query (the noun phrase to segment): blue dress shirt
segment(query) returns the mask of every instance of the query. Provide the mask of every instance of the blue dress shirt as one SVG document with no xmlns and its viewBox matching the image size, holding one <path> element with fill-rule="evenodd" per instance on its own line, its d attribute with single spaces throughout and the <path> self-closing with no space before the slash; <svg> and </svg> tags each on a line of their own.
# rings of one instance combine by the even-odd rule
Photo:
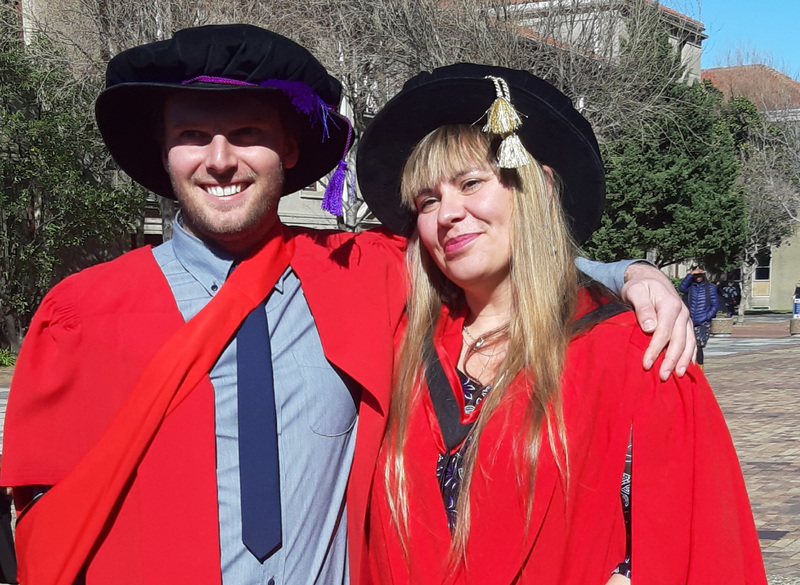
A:
<svg viewBox="0 0 800 585">
<path fill-rule="evenodd" d="M 355 441 L 356 405 L 347 387 L 325 358 L 318 333 L 298 278 L 289 267 L 276 284 L 268 299 L 267 307 L 273 362 L 281 476 L 283 546 L 261 565 L 242 544 L 238 451 L 236 341 L 231 341 L 210 373 L 215 396 L 217 471 L 222 585 L 348 584 L 346 534 L 345 490 L 352 461 Z M 175 222 L 174 239 L 155 248 L 153 253 L 171 288 L 184 319 L 190 319 L 213 297 L 225 281 L 234 259 L 226 254 L 210 248 Z"/>
</svg>

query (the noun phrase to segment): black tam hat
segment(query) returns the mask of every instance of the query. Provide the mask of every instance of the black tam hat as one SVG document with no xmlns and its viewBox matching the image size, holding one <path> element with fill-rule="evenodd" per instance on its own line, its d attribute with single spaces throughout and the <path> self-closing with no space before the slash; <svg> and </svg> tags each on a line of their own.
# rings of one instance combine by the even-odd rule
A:
<svg viewBox="0 0 800 585">
<path fill-rule="evenodd" d="M 118 54 L 108 64 L 105 89 L 98 98 L 95 109 L 98 126 L 106 144 L 120 167 L 136 181 L 159 195 L 175 198 L 168 175 L 163 166 L 159 133 L 165 98 L 179 92 L 216 92 L 260 94 L 269 93 L 280 96 L 299 113 L 299 157 L 296 166 L 285 170 L 284 194 L 295 192 L 315 182 L 333 169 L 349 149 L 352 131 L 348 120 L 336 112 L 341 96 L 341 86 L 307 50 L 283 36 L 254 26 L 237 24 L 205 26 L 178 31 L 171 39 L 135 47 Z"/>
<path fill-rule="evenodd" d="M 415 227 L 415 213 L 401 203 L 400 178 L 407 159 L 418 142 L 433 130 L 446 125 L 485 123 L 484 130 L 504 137 L 498 153 L 498 165 L 504 168 L 515 168 L 528 163 L 527 151 L 540 163 L 554 169 L 563 181 L 561 200 L 570 224 L 573 237 L 579 242 L 586 240 L 599 224 L 605 201 L 604 169 L 596 139 L 589 122 L 573 107 L 569 98 L 547 82 L 525 71 L 465 63 L 461 63 L 421 73 L 408 81 L 403 88 L 376 116 L 361 139 L 357 156 L 357 172 L 360 189 L 371 210 L 384 225 L 396 233 L 409 236 Z"/>
</svg>

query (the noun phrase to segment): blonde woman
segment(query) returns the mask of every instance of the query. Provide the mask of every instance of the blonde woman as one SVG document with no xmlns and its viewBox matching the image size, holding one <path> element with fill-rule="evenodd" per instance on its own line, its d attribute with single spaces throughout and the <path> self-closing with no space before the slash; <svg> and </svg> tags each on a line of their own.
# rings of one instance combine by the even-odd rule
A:
<svg viewBox="0 0 800 585">
<path fill-rule="evenodd" d="M 417 76 L 378 114 L 359 145 L 359 181 L 372 210 L 387 227 L 410 237 L 408 261 L 411 282 L 405 329 L 399 333 L 395 386 L 388 423 L 371 489 L 365 532 L 354 537 L 362 563 L 353 569 L 362 584 L 522 583 L 595 584 L 626 582 L 633 573 L 640 583 L 766 583 L 756 532 L 736 455 L 720 411 L 702 374 L 693 365 L 685 377 L 660 380 L 656 368 L 645 372 L 640 364 L 648 341 L 630 312 L 604 289 L 582 278 L 574 266 L 575 247 L 598 225 L 604 198 L 603 166 L 591 127 L 558 90 L 527 72 L 462 63 Z"/>
</svg>

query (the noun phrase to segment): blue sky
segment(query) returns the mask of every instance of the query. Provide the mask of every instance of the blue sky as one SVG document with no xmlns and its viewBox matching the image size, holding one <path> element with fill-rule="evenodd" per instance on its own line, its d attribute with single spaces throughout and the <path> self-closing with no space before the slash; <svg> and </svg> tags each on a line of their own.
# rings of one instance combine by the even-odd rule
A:
<svg viewBox="0 0 800 585">
<path fill-rule="evenodd" d="M 760 53 L 772 57 L 774 67 L 800 80 L 800 0 L 664 0 L 663 4 L 683 12 L 703 22 L 709 37 L 703 44 L 702 68 L 728 65 L 728 55 L 740 50 L 746 54 Z"/>
</svg>

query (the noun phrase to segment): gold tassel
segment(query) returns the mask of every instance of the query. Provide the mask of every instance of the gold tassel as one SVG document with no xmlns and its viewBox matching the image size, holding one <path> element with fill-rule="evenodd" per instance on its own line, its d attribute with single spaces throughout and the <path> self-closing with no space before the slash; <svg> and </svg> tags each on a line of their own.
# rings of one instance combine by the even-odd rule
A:
<svg viewBox="0 0 800 585">
<path fill-rule="evenodd" d="M 497 156 L 499 168 L 514 169 L 526 166 L 532 162 L 520 139 L 516 134 L 509 134 L 501 143 L 499 147 Z"/>
<path fill-rule="evenodd" d="M 483 129 L 484 132 L 491 132 L 497 134 L 504 134 L 512 132 L 518 128 L 521 124 L 521 118 L 511 103 L 505 97 L 498 97 L 487 111 L 487 122 Z"/>
<path fill-rule="evenodd" d="M 496 98 L 486 113 L 488 119 L 482 131 L 505 136 L 501 143 L 497 155 L 499 168 L 515 169 L 530 164 L 531 160 L 520 139 L 514 132 L 522 123 L 521 117 L 511 103 L 510 93 L 507 82 L 503 78 L 492 76 L 486 76 L 495 84 Z"/>
</svg>

